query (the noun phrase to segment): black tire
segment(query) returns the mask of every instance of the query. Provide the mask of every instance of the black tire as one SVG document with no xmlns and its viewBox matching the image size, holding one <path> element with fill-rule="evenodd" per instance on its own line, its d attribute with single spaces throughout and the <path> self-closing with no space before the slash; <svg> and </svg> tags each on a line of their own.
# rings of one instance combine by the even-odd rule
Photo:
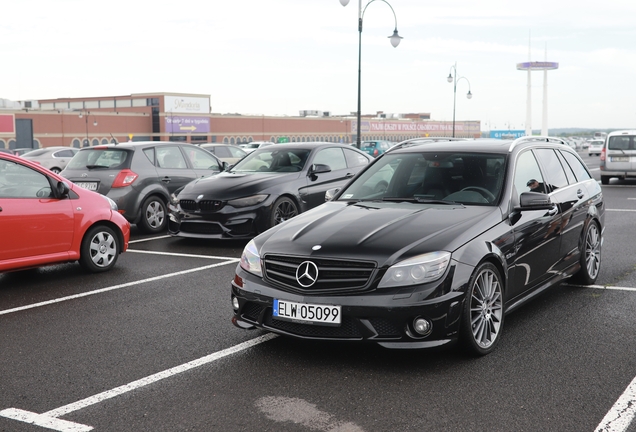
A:
<svg viewBox="0 0 636 432">
<path fill-rule="evenodd" d="M 600 271 L 601 263 L 601 237 L 598 225 L 592 221 L 585 230 L 585 234 L 583 238 L 580 261 L 581 269 L 571 278 L 575 282 L 584 285 L 591 285 L 595 283 Z"/>
<path fill-rule="evenodd" d="M 95 273 L 103 272 L 109 270 L 114 266 L 121 251 L 121 245 L 119 239 L 115 233 L 110 227 L 103 225 L 92 226 L 85 234 L 81 246 L 79 264 L 86 270 Z"/>
<path fill-rule="evenodd" d="M 611 176 L 601 176 L 601 183 L 604 185 L 608 185 L 610 181 Z"/>
<path fill-rule="evenodd" d="M 494 350 L 500 340 L 503 329 L 504 321 L 503 296 L 503 281 L 499 271 L 493 264 L 486 262 L 477 267 L 470 279 L 462 313 L 460 336 L 463 347 L 470 355 L 483 356 Z"/>
<path fill-rule="evenodd" d="M 151 196 L 145 199 L 141 208 L 141 218 L 139 223 L 137 224 L 139 229 L 144 232 L 150 234 L 155 234 L 166 230 L 168 219 L 167 208 L 165 202 L 158 196 Z"/>
<path fill-rule="evenodd" d="M 285 197 L 281 197 L 276 200 L 272 207 L 269 226 L 270 228 L 283 222 L 299 214 L 298 208 L 296 204 L 292 199 Z"/>
</svg>

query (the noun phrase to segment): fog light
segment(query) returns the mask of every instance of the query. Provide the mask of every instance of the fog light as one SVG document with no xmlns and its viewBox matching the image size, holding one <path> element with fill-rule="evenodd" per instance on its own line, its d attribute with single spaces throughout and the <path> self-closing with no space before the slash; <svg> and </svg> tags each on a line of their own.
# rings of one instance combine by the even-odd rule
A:
<svg viewBox="0 0 636 432">
<path fill-rule="evenodd" d="M 429 334 L 432 328 L 431 323 L 427 320 L 423 318 L 416 318 L 413 323 L 413 327 L 416 333 L 423 336 Z"/>
<path fill-rule="evenodd" d="M 233 296 L 232 299 L 232 305 L 235 311 L 237 311 L 239 308 L 239 302 L 238 298 Z"/>
</svg>

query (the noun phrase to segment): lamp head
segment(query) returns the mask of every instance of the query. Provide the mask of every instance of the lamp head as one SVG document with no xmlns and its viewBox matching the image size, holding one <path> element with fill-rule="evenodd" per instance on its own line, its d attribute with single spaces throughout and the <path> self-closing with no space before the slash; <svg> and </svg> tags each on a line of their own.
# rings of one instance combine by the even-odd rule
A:
<svg viewBox="0 0 636 432">
<path fill-rule="evenodd" d="M 451 83 L 453 82 L 453 78 L 451 74 L 449 72 L 449 77 L 448 75 L 447 80 L 450 84 Z"/>
<path fill-rule="evenodd" d="M 347 5 L 349 2 L 349 0 L 339 0 L 342 6 L 347 6 Z"/>
<path fill-rule="evenodd" d="M 394 35 L 390 36 L 389 35 L 390 41 L 393 47 L 397 47 L 399 45 L 402 38 L 398 33 L 397 29 L 395 29 L 393 34 Z"/>
<path fill-rule="evenodd" d="M 472 94 L 470 90 L 469 90 L 466 96 L 468 98 L 466 99 L 470 99 L 472 98 Z"/>
</svg>

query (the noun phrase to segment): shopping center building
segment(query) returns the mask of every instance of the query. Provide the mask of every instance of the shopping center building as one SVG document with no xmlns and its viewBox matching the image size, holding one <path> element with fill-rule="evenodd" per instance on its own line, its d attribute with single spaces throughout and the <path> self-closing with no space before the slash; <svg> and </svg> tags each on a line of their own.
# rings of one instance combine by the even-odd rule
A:
<svg viewBox="0 0 636 432">
<path fill-rule="evenodd" d="M 321 111 L 299 111 L 299 116 L 267 116 L 211 113 L 210 95 L 166 93 L 153 93 L 122 96 L 48 99 L 13 102 L 0 98 L 0 148 L 14 149 L 27 147 L 38 148 L 57 146 L 83 147 L 125 141 L 179 141 L 193 143 L 213 142 L 235 144 L 254 141 L 295 142 L 318 141 L 355 143 L 357 135 L 357 124 L 355 112 L 349 115 L 335 115 Z M 361 119 L 361 140 L 387 140 L 397 142 L 411 138 L 431 136 L 452 136 L 453 122 L 431 120 L 429 113 L 388 115 L 380 112 L 372 115 L 363 115 Z M 475 138 L 480 136 L 480 121 L 455 121 L 455 137 Z"/>
</svg>

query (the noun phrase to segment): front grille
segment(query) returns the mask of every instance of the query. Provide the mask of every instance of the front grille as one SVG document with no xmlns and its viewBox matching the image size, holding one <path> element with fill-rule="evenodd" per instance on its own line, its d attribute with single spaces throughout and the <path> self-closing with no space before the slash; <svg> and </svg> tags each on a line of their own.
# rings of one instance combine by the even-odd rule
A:
<svg viewBox="0 0 636 432">
<path fill-rule="evenodd" d="M 184 233 L 199 234 L 205 234 L 210 235 L 223 234 L 223 230 L 218 223 L 194 222 L 182 221 L 180 227 L 180 231 Z"/>
<path fill-rule="evenodd" d="M 343 317 L 342 323 L 339 327 L 325 326 L 306 324 L 302 324 L 275 319 L 271 315 L 269 310 L 264 319 L 264 325 L 271 328 L 280 330 L 289 333 L 301 336 L 321 338 L 338 338 L 361 339 L 362 335 L 355 323 L 354 320 L 348 317 Z"/>
<path fill-rule="evenodd" d="M 223 201 L 215 200 L 202 200 L 198 202 L 194 200 L 186 200 L 185 199 L 178 201 L 181 209 L 187 212 L 216 212 L 223 208 L 225 203 Z"/>
<path fill-rule="evenodd" d="M 401 328 L 391 321 L 383 318 L 372 318 L 368 320 L 374 328 L 377 333 L 379 337 L 396 337 L 401 336 L 402 332 Z"/>
<path fill-rule="evenodd" d="M 370 262 L 316 258 L 282 256 L 278 255 L 266 255 L 263 260 L 266 279 L 296 291 L 309 292 L 314 292 L 327 291 L 325 292 L 359 290 L 366 287 L 375 269 L 375 263 Z M 312 261 L 318 268 L 318 277 L 315 283 L 308 287 L 301 287 L 296 278 L 296 272 L 300 264 L 306 261 Z"/>
<path fill-rule="evenodd" d="M 265 306 L 255 302 L 248 302 L 243 306 L 242 313 L 242 317 L 253 322 L 257 322 L 260 315 Z"/>
</svg>

